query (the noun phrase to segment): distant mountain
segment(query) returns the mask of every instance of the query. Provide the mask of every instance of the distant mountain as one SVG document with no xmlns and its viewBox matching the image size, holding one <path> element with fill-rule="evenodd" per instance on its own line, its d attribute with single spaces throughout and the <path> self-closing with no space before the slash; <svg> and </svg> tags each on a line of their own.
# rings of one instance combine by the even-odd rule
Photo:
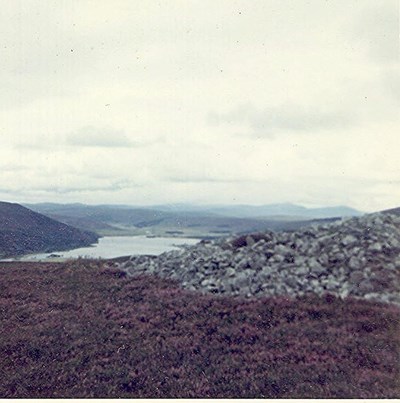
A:
<svg viewBox="0 0 400 403">
<path fill-rule="evenodd" d="M 75 225 L 82 229 L 90 229 L 102 235 L 152 234 L 161 235 L 200 236 L 220 236 L 233 233 L 262 230 L 269 227 L 264 220 L 220 216 L 207 212 L 189 212 L 185 211 L 179 212 L 163 211 L 150 208 L 142 208 L 122 206 L 102 206 L 67 204 L 54 205 L 44 204 L 30 204 L 29 208 L 55 219 L 71 225 Z"/>
<path fill-rule="evenodd" d="M 52 218 L 70 225 L 74 225 L 82 229 L 89 229 L 100 233 L 104 233 L 108 234 L 113 233 L 123 233 L 125 228 L 142 228 L 156 225 L 165 219 L 170 218 L 172 215 L 166 212 L 151 209 L 122 206 L 71 204 L 39 203 L 41 204 L 25 204 L 26 207 Z"/>
<path fill-rule="evenodd" d="M 142 234 L 164 236 L 196 237 L 200 238 L 215 237 L 259 231 L 270 230 L 278 231 L 283 230 L 294 230 L 306 225 L 317 222 L 321 219 L 292 215 L 288 216 L 281 214 L 289 209 L 271 208 L 270 213 L 275 215 L 259 217 L 264 212 L 252 206 L 229 206 L 221 207 L 205 206 L 201 207 L 186 205 L 173 205 L 145 207 L 136 207 L 108 205 L 56 204 L 43 203 L 26 205 L 31 209 L 57 220 L 82 229 L 94 231 L 103 236 L 112 235 L 135 235 Z"/>
<path fill-rule="evenodd" d="M 4 202 L 0 202 L 0 258 L 8 257 L 31 253 L 71 249 L 89 245 L 95 243 L 98 239 L 98 235 L 90 232 L 77 229 L 33 211 L 18 204 Z"/>
<path fill-rule="evenodd" d="M 363 213 L 355 209 L 345 206 L 340 206 L 316 208 L 307 208 L 299 205 L 288 203 L 282 203 L 280 204 L 273 204 L 256 206 L 252 205 L 214 205 L 199 206 L 188 204 L 157 205 L 151 207 L 159 210 L 172 212 L 187 211 L 192 213 L 213 214 L 223 216 L 246 218 L 269 218 L 273 217 L 280 218 L 313 219 L 339 217 L 361 216 Z"/>
</svg>

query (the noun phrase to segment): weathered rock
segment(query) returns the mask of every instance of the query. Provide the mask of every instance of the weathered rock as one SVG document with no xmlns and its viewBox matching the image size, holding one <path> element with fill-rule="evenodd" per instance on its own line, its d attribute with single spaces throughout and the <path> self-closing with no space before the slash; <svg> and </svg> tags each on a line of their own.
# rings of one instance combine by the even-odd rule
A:
<svg viewBox="0 0 400 403">
<path fill-rule="evenodd" d="M 310 269 L 310 273 L 312 273 L 313 275 L 320 276 L 323 272 L 324 274 L 325 270 L 323 266 L 314 258 L 310 258 L 308 262 L 308 266 Z"/>
<path fill-rule="evenodd" d="M 380 243 L 376 242 L 371 245 L 370 245 L 368 249 L 372 252 L 378 252 L 378 253 L 382 251 L 382 247 Z"/>
<path fill-rule="evenodd" d="M 252 246 L 255 244 L 255 241 L 253 237 L 249 236 L 246 237 L 246 242 L 247 246 L 251 247 Z"/>
<path fill-rule="evenodd" d="M 351 257 L 348 264 L 349 266 L 352 270 L 356 270 L 360 269 L 361 264 L 360 263 L 359 259 L 355 256 L 351 256 Z"/>
<path fill-rule="evenodd" d="M 362 271 L 358 270 L 351 273 L 349 278 L 349 282 L 353 284 L 358 284 L 364 279 L 364 275 Z"/>
<path fill-rule="evenodd" d="M 367 293 L 369 293 L 375 290 L 377 290 L 376 289 L 372 283 L 371 281 L 364 279 L 366 280 L 363 280 L 359 283 L 357 291 L 365 295 Z"/>
<path fill-rule="evenodd" d="M 343 246 L 346 246 L 354 244 L 357 242 L 357 238 L 352 235 L 349 234 L 343 238 L 341 242 Z"/>
</svg>

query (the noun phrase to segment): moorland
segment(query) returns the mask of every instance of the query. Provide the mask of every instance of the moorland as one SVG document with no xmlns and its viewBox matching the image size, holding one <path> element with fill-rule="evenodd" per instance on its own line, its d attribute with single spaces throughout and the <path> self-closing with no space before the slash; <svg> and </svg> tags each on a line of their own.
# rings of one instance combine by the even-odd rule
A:
<svg viewBox="0 0 400 403">
<path fill-rule="evenodd" d="M 0 268 L 0 339 L 1 363 L 0 396 L 4 398 L 133 398 L 147 397 L 260 398 L 395 398 L 400 396 L 399 373 L 399 326 L 400 310 L 396 306 L 351 298 L 345 300 L 329 295 L 322 297 L 310 295 L 295 299 L 282 297 L 250 299 L 206 295 L 181 289 L 176 282 L 146 275 L 133 278 L 114 268 L 112 262 L 77 260 L 65 263 L 1 263 Z"/>
</svg>

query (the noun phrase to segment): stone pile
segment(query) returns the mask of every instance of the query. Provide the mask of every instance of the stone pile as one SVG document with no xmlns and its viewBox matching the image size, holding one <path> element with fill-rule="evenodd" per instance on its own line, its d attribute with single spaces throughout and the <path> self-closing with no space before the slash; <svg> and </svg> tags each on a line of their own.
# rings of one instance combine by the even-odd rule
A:
<svg viewBox="0 0 400 403">
<path fill-rule="evenodd" d="M 292 232 L 269 232 L 212 241 L 205 241 L 157 256 L 134 256 L 119 265 L 128 275 L 155 274 L 165 278 L 178 280 L 184 288 L 219 294 L 240 295 L 248 297 L 284 295 L 292 297 L 312 293 L 320 295 L 327 293 L 334 294 L 343 298 L 349 296 L 400 304 L 400 216 L 377 213 L 326 224 L 308 227 Z"/>
</svg>

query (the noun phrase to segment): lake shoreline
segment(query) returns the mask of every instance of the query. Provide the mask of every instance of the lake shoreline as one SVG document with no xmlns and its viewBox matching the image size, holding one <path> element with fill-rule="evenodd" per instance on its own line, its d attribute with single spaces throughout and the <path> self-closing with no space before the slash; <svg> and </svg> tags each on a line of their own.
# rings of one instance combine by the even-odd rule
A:
<svg viewBox="0 0 400 403">
<path fill-rule="evenodd" d="M 149 237 L 145 235 L 138 235 L 134 236 L 106 236 L 99 238 L 98 242 L 87 247 L 60 251 L 43 252 L 5 258 L 0 260 L 2 262 L 64 262 L 69 260 L 82 259 L 98 259 L 105 260 L 119 258 L 124 256 L 141 255 L 147 255 L 156 256 L 164 252 L 178 249 L 186 245 L 192 245 L 199 242 L 200 239 L 173 237 L 163 237 L 159 236 L 153 237 Z"/>
</svg>

